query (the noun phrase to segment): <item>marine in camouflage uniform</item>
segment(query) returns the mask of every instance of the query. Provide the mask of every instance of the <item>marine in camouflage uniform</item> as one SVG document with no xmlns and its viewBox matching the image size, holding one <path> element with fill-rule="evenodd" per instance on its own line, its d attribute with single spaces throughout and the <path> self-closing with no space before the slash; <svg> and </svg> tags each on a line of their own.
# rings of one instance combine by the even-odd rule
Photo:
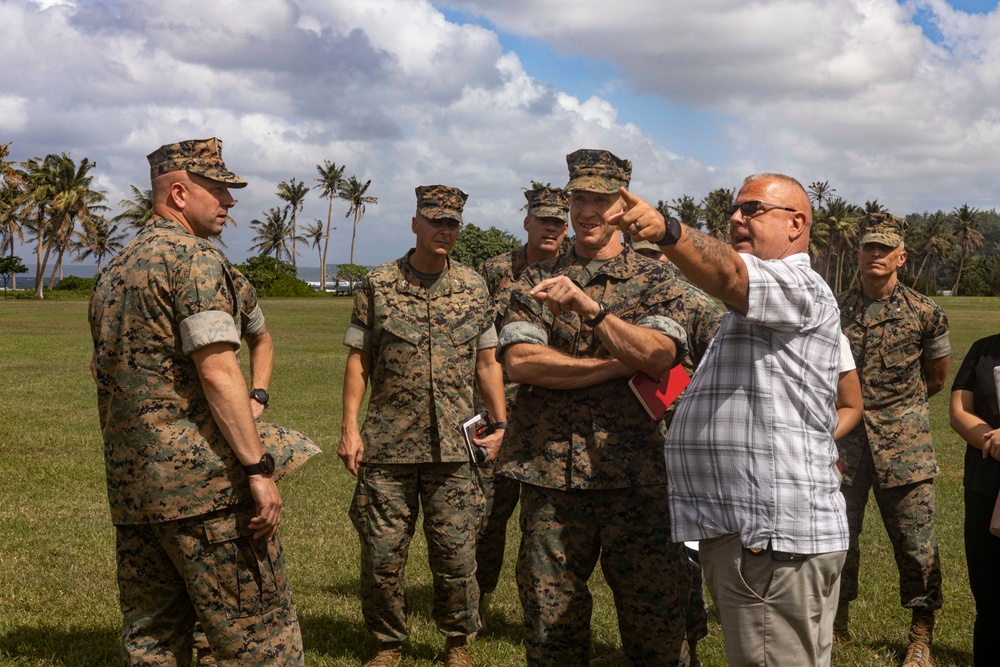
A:
<svg viewBox="0 0 1000 667">
<path fill-rule="evenodd" d="M 238 297 L 226 259 L 206 238 L 218 234 L 234 201 L 227 188 L 247 185 L 221 162 L 221 142 L 213 138 L 166 145 L 149 155 L 155 216 L 107 266 L 97 280 L 89 310 L 111 516 L 116 528 L 124 664 L 129 665 L 190 665 L 194 622 L 200 620 L 218 665 L 303 665 L 301 637 L 276 530 L 280 522 L 281 500 L 272 475 L 274 455 L 266 454 L 250 412 L 250 402 L 235 352 L 240 346 Z"/>
<path fill-rule="evenodd" d="M 682 546 L 671 541 L 663 447 L 669 415 L 654 424 L 626 383 L 637 369 L 659 378 L 680 361 L 693 368 L 718 326 L 719 310 L 704 293 L 676 278 L 671 266 L 644 258 L 623 246 L 615 218 L 625 205 L 617 190 L 629 182 L 632 164 L 605 151 L 582 150 L 569 154 L 571 219 L 576 237 L 574 250 L 527 269 L 513 292 L 497 350 L 511 379 L 521 383 L 514 402 L 507 439 L 499 458 L 499 472 L 522 482 L 521 541 L 517 569 L 519 593 L 524 612 L 527 665 L 586 665 L 589 658 L 592 599 L 586 583 L 598 561 L 614 594 L 625 655 L 636 665 L 687 665 L 684 637 L 688 579 Z"/>
<path fill-rule="evenodd" d="M 255 388 L 250 395 L 251 412 L 255 420 L 261 417 L 266 407 L 269 396 L 267 392 L 273 367 L 273 343 L 265 324 L 264 316 L 258 304 L 256 291 L 252 284 L 231 262 L 227 267 L 233 281 L 240 314 L 240 337 L 247 342 L 250 354 L 251 386 Z M 206 637 L 197 623 L 194 636 L 196 663 L 200 667 L 210 667 L 217 664 L 211 651 Z M 261 434 L 262 443 L 265 437 Z"/>
<path fill-rule="evenodd" d="M 528 233 L 528 240 L 522 247 L 487 260 L 477 269 L 486 281 L 488 290 L 496 306 L 495 327 L 499 331 L 508 308 L 511 290 L 529 265 L 555 257 L 559 252 L 568 228 L 568 199 L 565 192 L 559 188 L 539 187 L 525 191 L 527 213 L 522 224 Z M 479 466 L 480 480 L 484 497 L 483 516 L 478 535 L 476 554 L 477 568 L 476 575 L 481 597 L 485 601 L 496 587 L 503 564 L 508 522 L 516 507 L 520 493 L 520 485 L 515 479 L 494 475 L 494 463 Z M 505 391 L 508 413 L 518 385 L 505 377 Z M 486 613 L 486 602 L 480 605 L 480 615 Z"/>
<path fill-rule="evenodd" d="M 865 409 L 862 424 L 838 442 L 843 470 L 843 492 L 847 503 L 850 545 L 842 576 L 837 632 L 841 639 L 850 638 L 847 629 L 848 603 L 858 596 L 859 539 L 870 488 L 874 489 L 875 497 L 894 552 L 900 579 L 901 606 L 914 610 L 914 628 L 926 637 L 925 662 L 918 658 L 911 664 L 930 664 L 929 649 L 933 612 L 942 606 L 941 573 L 938 548 L 933 529 L 934 498 L 933 479 L 939 472 L 932 446 L 927 398 L 944 387 L 950 352 L 948 321 L 944 311 L 932 300 L 899 283 L 895 271 L 907 259 L 902 240 L 906 222 L 883 212 L 867 215 L 859 255 L 862 283 L 838 297 L 843 331 L 850 342 L 860 376 Z"/>
<path fill-rule="evenodd" d="M 477 386 L 494 421 L 506 421 L 501 369 L 494 356 L 496 341 L 492 303 L 481 276 L 447 258 L 457 236 L 466 194 L 455 188 L 439 185 L 417 187 L 417 213 L 412 222 L 417 246 L 400 259 L 377 267 L 368 274 L 355 300 L 351 323 L 343 340 L 351 348 L 345 372 L 342 438 L 338 453 L 358 480 L 350 514 L 361 541 L 361 605 L 367 628 L 379 642 L 379 651 L 369 665 L 396 665 L 401 659 L 401 644 L 408 636 L 403 577 L 409 546 L 421 505 L 434 590 L 433 619 L 446 639 L 446 664 L 470 664 L 465 644 L 468 636 L 479 629 L 478 604 L 479 594 L 475 578 L 475 547 L 480 498 L 460 425 L 475 414 L 474 392 Z M 481 442 L 494 460 L 504 430 L 500 430 Z M 357 428 L 361 402 L 370 383 L 371 393 L 363 429 Z"/>
</svg>

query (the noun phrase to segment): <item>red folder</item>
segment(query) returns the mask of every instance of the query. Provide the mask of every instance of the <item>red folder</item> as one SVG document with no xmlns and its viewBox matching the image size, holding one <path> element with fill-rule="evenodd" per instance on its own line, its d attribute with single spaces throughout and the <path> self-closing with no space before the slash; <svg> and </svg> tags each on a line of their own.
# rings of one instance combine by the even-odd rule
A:
<svg viewBox="0 0 1000 667">
<path fill-rule="evenodd" d="M 647 413 L 654 422 L 660 419 L 668 407 L 674 402 L 690 381 L 690 377 L 680 363 L 671 369 L 661 380 L 654 379 L 640 371 L 636 372 L 629 381 L 629 386 Z"/>
</svg>

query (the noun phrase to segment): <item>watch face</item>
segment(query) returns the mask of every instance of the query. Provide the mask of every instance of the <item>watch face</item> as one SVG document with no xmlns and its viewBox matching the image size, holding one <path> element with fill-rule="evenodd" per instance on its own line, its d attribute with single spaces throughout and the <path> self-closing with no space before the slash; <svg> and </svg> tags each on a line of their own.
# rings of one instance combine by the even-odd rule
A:
<svg viewBox="0 0 1000 667">
<path fill-rule="evenodd" d="M 273 456 L 269 453 L 265 453 L 262 458 L 260 462 L 262 466 L 265 473 L 269 474 L 273 472 L 275 468 L 275 462 Z"/>
</svg>

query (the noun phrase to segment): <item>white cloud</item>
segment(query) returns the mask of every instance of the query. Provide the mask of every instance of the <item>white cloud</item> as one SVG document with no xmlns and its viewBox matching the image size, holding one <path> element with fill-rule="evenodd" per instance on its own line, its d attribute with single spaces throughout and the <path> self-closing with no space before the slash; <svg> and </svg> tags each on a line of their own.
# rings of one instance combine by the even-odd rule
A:
<svg viewBox="0 0 1000 667">
<path fill-rule="evenodd" d="M 521 191 L 532 179 L 559 184 L 566 182 L 564 155 L 580 147 L 606 147 L 635 164 L 634 190 L 655 200 L 734 186 L 750 170 L 780 169 L 809 180 L 830 180 L 840 194 L 856 200 L 877 199 L 906 212 L 928 206 L 993 205 L 1000 131 L 995 93 L 1000 72 L 1000 14 L 969 19 L 939 0 L 884 0 L 684 1 L 634 0 L 614 7 L 561 0 L 449 0 L 448 4 L 486 17 L 503 31 L 540 39 L 561 55 L 607 60 L 622 78 L 595 82 L 593 93 L 573 94 L 526 72 L 519 54 L 504 52 L 499 35 L 479 25 L 451 23 L 426 0 L 244 0 L 194 1 L 109 0 L 76 4 L 5 0 L 0 6 L 0 142 L 11 141 L 15 159 L 63 151 L 95 160 L 112 203 L 149 178 L 144 155 L 164 142 L 219 135 L 230 167 L 251 181 L 234 213 L 241 227 L 226 234 L 229 255 L 242 260 L 253 236 L 246 223 L 277 203 L 276 183 L 295 177 L 314 187 L 317 164 L 330 159 L 370 185 L 380 204 L 369 207 L 358 234 L 356 260 L 369 265 L 399 256 L 409 245 L 416 184 L 439 182 L 460 186 L 470 194 L 467 220 L 521 233 Z M 616 91 L 632 89 L 704 113 L 731 156 L 712 165 L 652 138 L 651 128 L 634 125 L 611 101 Z M 332 261 L 347 261 L 351 221 L 343 218 L 347 205 L 336 201 Z M 911 20 L 918 7 L 937 16 L 943 39 L 936 45 Z M 327 203 L 311 193 L 300 221 L 326 217 Z M 301 261 L 315 264 L 308 250 Z"/>
</svg>

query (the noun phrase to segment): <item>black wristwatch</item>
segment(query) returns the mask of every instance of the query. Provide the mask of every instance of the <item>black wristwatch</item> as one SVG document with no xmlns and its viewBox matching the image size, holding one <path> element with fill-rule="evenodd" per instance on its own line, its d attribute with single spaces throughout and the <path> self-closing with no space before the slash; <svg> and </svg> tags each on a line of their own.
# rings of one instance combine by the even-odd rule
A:
<svg viewBox="0 0 1000 667">
<path fill-rule="evenodd" d="M 267 390 L 260 388 L 256 388 L 249 392 L 249 397 L 262 405 L 266 408 L 268 405 L 269 398 L 269 394 Z"/>
<path fill-rule="evenodd" d="M 664 235 L 653 243 L 660 247 L 671 246 L 677 243 L 681 237 L 683 232 L 681 224 L 679 220 L 668 215 L 665 219 L 665 228 Z"/>
<path fill-rule="evenodd" d="M 591 327 L 595 327 L 610 313 L 606 305 L 603 301 L 598 301 L 599 307 L 599 313 L 590 319 L 584 320 L 584 324 L 585 324 Z"/>
<path fill-rule="evenodd" d="M 243 466 L 244 471 L 247 476 L 258 475 L 262 474 L 267 475 L 273 473 L 275 469 L 275 462 L 273 456 L 269 453 L 265 452 L 258 463 L 251 465 L 247 465 Z"/>
</svg>

